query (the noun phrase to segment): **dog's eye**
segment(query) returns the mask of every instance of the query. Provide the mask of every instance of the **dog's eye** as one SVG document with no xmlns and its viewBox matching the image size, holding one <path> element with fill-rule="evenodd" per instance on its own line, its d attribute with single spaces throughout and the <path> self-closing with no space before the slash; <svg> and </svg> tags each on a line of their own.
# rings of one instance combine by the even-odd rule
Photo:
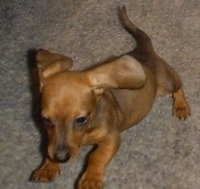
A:
<svg viewBox="0 0 200 189">
<path fill-rule="evenodd" d="M 84 117 L 79 117 L 75 120 L 75 124 L 76 126 L 80 126 L 84 125 L 88 122 L 89 116 L 82 116 Z"/>
<path fill-rule="evenodd" d="M 42 122 L 45 126 L 49 126 L 52 127 L 53 125 L 52 121 L 48 118 L 46 117 L 42 117 Z"/>
</svg>

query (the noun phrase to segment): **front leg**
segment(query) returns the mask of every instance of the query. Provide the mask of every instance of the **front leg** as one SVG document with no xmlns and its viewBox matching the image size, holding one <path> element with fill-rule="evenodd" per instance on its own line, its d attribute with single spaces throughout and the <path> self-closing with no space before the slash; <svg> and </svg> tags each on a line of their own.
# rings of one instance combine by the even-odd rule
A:
<svg viewBox="0 0 200 189">
<path fill-rule="evenodd" d="M 34 171 L 32 175 L 32 180 L 38 182 L 48 182 L 52 181 L 57 177 L 60 175 L 60 167 L 58 163 L 54 162 L 51 161 L 47 158 L 41 167 Z"/>
<path fill-rule="evenodd" d="M 119 147 L 120 143 L 120 139 L 118 134 L 114 135 L 109 136 L 104 140 L 99 143 L 97 149 L 93 152 L 90 154 L 86 171 L 85 172 L 82 176 L 78 184 L 78 189 L 102 189 L 103 187 L 103 178 L 106 166 L 110 161 L 117 151 Z"/>
</svg>

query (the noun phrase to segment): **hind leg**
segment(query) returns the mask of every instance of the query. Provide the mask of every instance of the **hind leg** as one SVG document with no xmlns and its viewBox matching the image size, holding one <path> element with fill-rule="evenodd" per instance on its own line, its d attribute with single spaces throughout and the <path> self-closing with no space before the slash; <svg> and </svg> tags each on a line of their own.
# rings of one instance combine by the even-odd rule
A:
<svg viewBox="0 0 200 189">
<path fill-rule="evenodd" d="M 179 76 L 175 70 L 169 66 L 166 62 L 162 60 L 161 62 L 162 63 L 158 65 L 157 70 L 157 79 L 159 87 L 158 91 L 159 95 L 168 94 L 172 94 L 173 102 L 172 114 L 176 116 L 180 119 L 186 119 L 189 115 L 190 117 L 190 109 L 185 97 L 183 89 L 181 80 Z"/>
</svg>

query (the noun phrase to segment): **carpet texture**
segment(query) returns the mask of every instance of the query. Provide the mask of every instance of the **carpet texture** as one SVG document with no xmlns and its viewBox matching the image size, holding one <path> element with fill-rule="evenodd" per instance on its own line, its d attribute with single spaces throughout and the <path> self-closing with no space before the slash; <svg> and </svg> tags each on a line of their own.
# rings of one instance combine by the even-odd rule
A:
<svg viewBox="0 0 200 189">
<path fill-rule="evenodd" d="M 90 148 L 85 146 L 81 151 L 77 159 L 62 166 L 62 172 L 60 177 L 52 183 L 33 183 L 28 181 L 31 172 L 40 165 L 42 158 L 40 150 L 41 134 L 32 115 L 32 97 L 29 66 L 27 54 L 31 49 L 44 48 L 73 57 L 76 69 L 81 69 L 102 61 L 111 55 L 119 55 L 128 51 L 135 47 L 135 43 L 131 36 L 120 25 L 117 14 L 117 7 L 122 4 L 121 0 L 41 0 L 0 0 L 0 105 L 1 109 L 0 116 L 0 188 L 7 189 L 72 189 L 83 164 L 85 155 Z M 200 189 L 200 95 L 200 42 L 200 1 L 194 0 L 124 0 L 123 4 L 127 7 L 128 13 L 133 22 L 150 35 L 156 50 L 165 60 L 177 70 L 183 80 L 186 96 L 191 106 L 192 116 L 186 121 L 179 121 L 171 115 L 172 101 L 170 97 L 163 97 L 158 99 L 149 115 L 138 125 L 122 133 L 122 144 L 117 154 L 108 167 L 105 178 L 105 189 Z"/>
</svg>

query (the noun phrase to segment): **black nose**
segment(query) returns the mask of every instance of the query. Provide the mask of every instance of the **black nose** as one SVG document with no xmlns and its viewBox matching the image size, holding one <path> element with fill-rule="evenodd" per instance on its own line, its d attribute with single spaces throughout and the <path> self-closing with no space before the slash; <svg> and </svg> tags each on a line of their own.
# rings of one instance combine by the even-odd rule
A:
<svg viewBox="0 0 200 189">
<path fill-rule="evenodd" d="M 69 160 L 70 156 L 70 152 L 69 147 L 58 147 L 55 152 L 54 157 L 55 160 L 59 162 L 63 163 Z"/>
</svg>

